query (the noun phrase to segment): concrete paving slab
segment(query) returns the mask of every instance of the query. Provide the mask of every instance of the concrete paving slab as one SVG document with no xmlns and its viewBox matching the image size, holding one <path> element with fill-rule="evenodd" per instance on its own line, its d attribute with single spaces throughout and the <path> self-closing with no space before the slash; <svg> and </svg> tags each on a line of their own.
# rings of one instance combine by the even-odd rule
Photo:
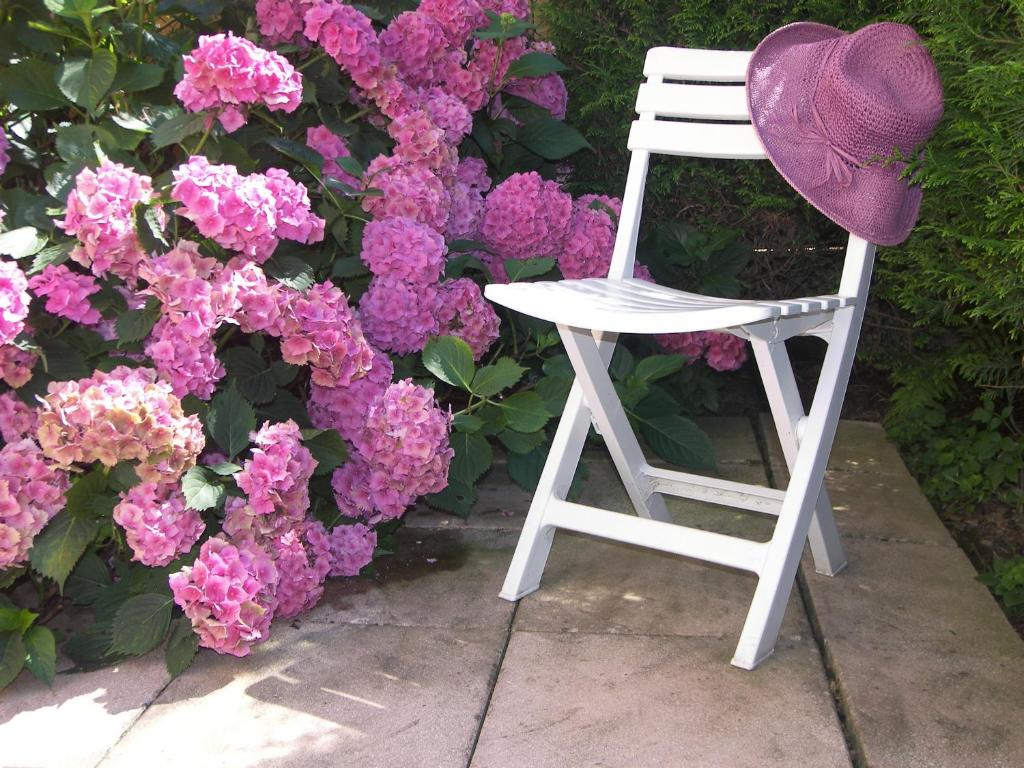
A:
<svg viewBox="0 0 1024 768">
<path fill-rule="evenodd" d="M 682 766 L 689 768 L 791 768 L 798 765 L 830 768 L 850 765 L 817 654 L 810 639 L 780 645 L 775 659 L 753 675 L 729 666 L 733 648 L 730 641 L 695 638 L 516 632 L 512 636 L 470 768 L 620 768 L 654 768 Z"/>
<path fill-rule="evenodd" d="M 694 562 L 664 553 L 596 539 L 567 532 L 557 532 L 540 590 L 522 599 L 515 620 L 515 629 L 537 631 L 725 637 L 736 643 L 757 584 L 755 575 Z M 783 638 L 808 639 L 811 633 L 798 596 L 790 600 L 782 632 Z"/>
<path fill-rule="evenodd" d="M 57 674 L 52 690 L 26 673 L 0 694 L 0 764 L 8 768 L 80 768 L 94 766 L 133 724 L 170 680 L 161 654 L 151 654 L 147 657 L 127 661 L 114 667 L 86 673 Z"/>
<path fill-rule="evenodd" d="M 135 768 L 140 765 L 227 768 L 463 768 L 467 762 L 507 634 L 499 629 L 458 630 L 415 627 L 334 625 L 328 628 L 310 625 L 296 629 L 277 626 L 270 640 L 249 658 L 239 659 L 206 653 L 161 696 L 101 764 L 102 768 Z"/>
<path fill-rule="evenodd" d="M 456 531 L 402 529 L 398 534 L 395 555 L 378 558 L 374 576 L 328 580 L 324 597 L 316 608 L 298 619 L 305 623 L 388 624 L 402 626 L 452 627 L 461 629 L 507 627 L 515 606 L 497 597 L 518 535 L 484 532 L 472 537 Z"/>
<path fill-rule="evenodd" d="M 740 463 L 762 463 L 762 458 L 758 447 L 752 422 L 747 417 L 701 417 L 694 420 L 710 438 L 714 448 L 717 462 L 721 464 Z"/>
<path fill-rule="evenodd" d="M 881 423 L 844 420 L 839 423 L 835 445 L 831 454 L 828 468 L 833 471 L 850 472 L 868 472 L 881 475 L 907 475 L 907 469 L 895 445 L 886 436 Z M 769 414 L 762 414 L 760 420 L 772 469 L 784 469 L 786 465 L 783 454 L 776 435 L 772 418 Z"/>
<path fill-rule="evenodd" d="M 918 653 L 906 648 L 887 649 L 834 638 L 831 642 L 833 662 L 852 735 L 866 768 L 1018 768 L 1024 764 L 1024 730 L 1019 725 L 1024 708 L 1024 658 L 990 657 Z"/>
</svg>

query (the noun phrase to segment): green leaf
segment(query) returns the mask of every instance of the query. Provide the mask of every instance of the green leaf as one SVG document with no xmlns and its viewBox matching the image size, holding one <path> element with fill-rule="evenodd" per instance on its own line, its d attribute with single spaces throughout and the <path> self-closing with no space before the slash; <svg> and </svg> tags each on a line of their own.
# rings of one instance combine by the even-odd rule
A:
<svg viewBox="0 0 1024 768">
<path fill-rule="evenodd" d="M 233 383 L 214 398 L 207 414 L 206 425 L 215 442 L 226 452 L 228 459 L 232 459 L 249 445 L 249 436 L 256 428 L 256 417 L 252 405 L 240 395 Z"/>
<path fill-rule="evenodd" d="M 39 252 L 48 242 L 48 237 L 34 227 L 24 226 L 0 234 L 0 254 L 7 255 L 17 259 L 25 258 Z"/>
<path fill-rule="evenodd" d="M 62 652 L 74 661 L 79 669 L 93 668 L 117 660 L 120 656 L 110 656 L 110 650 L 112 629 L 109 621 L 98 621 L 84 629 L 74 633 L 62 646 Z"/>
<path fill-rule="evenodd" d="M 529 453 L 543 445 L 546 439 L 546 433 L 542 430 L 530 433 L 524 433 L 511 430 L 505 430 L 497 434 L 498 438 L 507 449 L 513 453 L 524 454 Z"/>
<path fill-rule="evenodd" d="M 554 56 L 548 52 L 534 51 L 523 54 L 508 67 L 507 78 L 526 78 L 541 77 L 566 70 L 566 66 Z"/>
<path fill-rule="evenodd" d="M 430 340 L 424 348 L 422 355 L 424 367 L 442 381 L 470 392 L 475 369 L 471 350 L 466 342 L 459 338 L 451 336 L 444 336 Z"/>
<path fill-rule="evenodd" d="M 550 272 L 556 266 L 556 259 L 544 257 L 521 260 L 513 259 L 504 259 L 504 266 L 510 282 L 522 281 L 528 278 L 544 275 Z"/>
<path fill-rule="evenodd" d="M 29 670 L 36 678 L 52 687 L 55 672 L 56 660 L 55 640 L 51 630 L 43 625 L 30 628 L 23 638 L 26 654 L 25 664 Z"/>
<path fill-rule="evenodd" d="M 96 162 L 98 156 L 94 145 L 95 135 L 91 126 L 73 124 L 57 129 L 56 144 L 57 151 L 61 158 L 70 164 L 78 164 L 83 165 Z"/>
<path fill-rule="evenodd" d="M 198 650 L 198 636 L 193 632 L 190 620 L 184 616 L 173 621 L 165 652 L 165 661 L 166 667 L 172 679 L 178 676 L 190 666 Z"/>
<path fill-rule="evenodd" d="M 24 667 L 26 654 L 21 634 L 16 632 L 5 632 L 0 634 L 0 690 L 5 687 L 16 679 Z"/>
<path fill-rule="evenodd" d="M 511 453 L 507 454 L 507 471 L 510 478 L 523 489 L 531 492 L 535 491 L 547 457 L 547 447 L 543 446 L 526 454 Z"/>
<path fill-rule="evenodd" d="M 537 383 L 534 389 L 542 399 L 549 413 L 558 414 L 562 412 L 574 379 L 570 377 L 556 376 L 546 376 Z"/>
<path fill-rule="evenodd" d="M 106 588 L 110 586 L 112 582 L 108 569 L 99 556 L 94 552 L 87 552 L 82 557 L 68 578 L 64 592 L 66 596 L 76 604 L 83 605 L 89 605 L 95 602 Z"/>
<path fill-rule="evenodd" d="M 55 516 L 35 540 L 29 554 L 32 567 L 41 574 L 54 580 L 63 592 L 64 583 L 72 569 L 96 535 L 98 528 L 98 522 L 94 517 L 83 514 L 73 514 L 66 508 Z"/>
<path fill-rule="evenodd" d="M 302 291 L 308 290 L 313 284 L 315 277 L 313 267 L 302 259 L 292 254 L 280 254 L 273 257 L 263 265 L 265 272 L 286 286 L 295 290 Z"/>
<path fill-rule="evenodd" d="M 152 88 L 162 83 L 165 73 L 164 68 L 154 64 L 130 62 L 125 62 L 120 65 L 110 91 L 138 92 Z"/>
<path fill-rule="evenodd" d="M 58 16 L 75 19 L 80 19 L 91 16 L 98 3 L 98 0 L 44 0 L 44 4 L 47 9 Z"/>
<path fill-rule="evenodd" d="M 709 438 L 693 421 L 677 414 L 668 414 L 641 420 L 640 425 L 641 433 L 646 441 L 657 454 L 666 460 L 675 464 L 696 469 L 711 470 L 715 468 L 714 451 Z"/>
<path fill-rule="evenodd" d="M 476 433 L 455 432 L 451 435 L 450 440 L 454 453 L 449 474 L 450 479 L 461 485 L 472 486 L 491 466 L 493 459 L 492 449 L 487 439 Z"/>
<path fill-rule="evenodd" d="M 138 310 L 130 310 L 122 313 L 117 319 L 115 325 L 119 346 L 140 341 L 147 337 L 160 317 L 159 305 L 153 308 L 148 307 Z"/>
<path fill-rule="evenodd" d="M 5 99 L 21 110 L 34 112 L 67 107 L 69 103 L 56 84 L 56 69 L 54 65 L 41 61 L 29 59 L 10 66 L 0 74 L 0 89 Z"/>
<path fill-rule="evenodd" d="M 352 176 L 358 179 L 362 178 L 365 173 L 365 169 L 356 158 L 349 156 L 335 158 L 336 164 L 343 170 Z"/>
<path fill-rule="evenodd" d="M 612 378 L 616 380 L 624 380 L 634 370 L 635 364 L 635 360 L 631 352 L 624 346 L 620 344 L 615 348 L 610 362 L 609 369 Z"/>
<path fill-rule="evenodd" d="M 532 152 L 547 160 L 560 160 L 582 149 L 592 147 L 578 130 L 559 120 L 547 116 L 537 118 L 524 125 L 519 133 L 518 142 Z"/>
<path fill-rule="evenodd" d="M 369 272 L 366 267 L 359 257 L 354 256 L 340 258 L 335 260 L 332 269 L 332 276 L 339 279 L 344 279 L 364 275 Z"/>
<path fill-rule="evenodd" d="M 449 480 L 449 484 L 445 489 L 438 493 L 426 495 L 422 498 L 430 507 L 451 513 L 463 518 L 468 517 L 476 500 L 476 492 L 472 487 Z"/>
<path fill-rule="evenodd" d="M 276 137 L 264 139 L 265 143 L 287 157 L 296 161 L 312 172 L 318 178 L 322 173 L 324 158 L 318 153 L 311 149 L 307 145 L 287 139 Z"/>
<path fill-rule="evenodd" d="M 168 595 L 148 593 L 129 598 L 118 610 L 113 622 L 111 651 L 131 655 L 140 655 L 146 653 L 160 643 L 166 637 L 170 622 L 173 599 Z"/>
<path fill-rule="evenodd" d="M 260 404 L 270 402 L 276 393 L 278 384 L 273 371 L 266 364 L 262 357 L 253 348 L 240 346 L 228 349 L 224 357 L 224 362 L 228 373 L 237 383 L 239 391 L 252 403 Z"/>
<path fill-rule="evenodd" d="M 476 416 L 468 414 L 456 414 L 453 419 L 453 429 L 462 432 L 470 433 L 477 432 L 483 427 L 484 421 L 480 418 Z"/>
<path fill-rule="evenodd" d="M 111 490 L 121 493 L 141 483 L 138 475 L 134 464 L 130 461 L 121 461 L 113 467 L 108 476 L 108 484 Z"/>
<path fill-rule="evenodd" d="M 58 265 L 66 261 L 70 252 L 73 247 L 73 243 L 69 241 L 61 244 L 49 246 L 36 253 L 30 267 L 25 273 L 30 276 L 42 272 L 47 266 Z"/>
<path fill-rule="evenodd" d="M 135 221 L 137 233 L 141 243 L 147 251 L 165 251 L 171 249 L 171 244 L 164 235 L 160 213 L 161 209 L 160 205 L 146 206 L 139 205 L 135 210 Z"/>
<path fill-rule="evenodd" d="M 534 391 L 527 391 L 514 394 L 496 403 L 506 417 L 509 429 L 525 433 L 534 432 L 542 428 L 551 417 L 541 397 Z"/>
<path fill-rule="evenodd" d="M 215 474 L 221 476 L 230 476 L 235 474 L 242 470 L 241 466 L 237 464 L 229 462 L 223 462 L 216 464 L 207 466 L 206 469 Z"/>
<path fill-rule="evenodd" d="M 671 375 L 681 370 L 685 363 L 685 358 L 680 355 L 653 355 L 642 359 L 636 366 L 633 375 L 645 382 L 651 382 Z"/>
<path fill-rule="evenodd" d="M 203 511 L 220 506 L 225 497 L 226 490 L 220 482 L 215 480 L 211 472 L 203 467 L 198 466 L 190 469 L 186 472 L 182 479 L 181 487 L 187 506 L 198 511 Z"/>
<path fill-rule="evenodd" d="M 38 616 L 38 614 L 26 609 L 20 608 L 12 608 L 0 607 L 0 632 L 14 631 L 23 634 L 30 628 Z"/>
<path fill-rule="evenodd" d="M 517 19 L 510 14 L 499 14 L 490 10 L 484 10 L 489 22 L 488 26 L 477 30 L 473 33 L 476 38 L 480 39 L 503 40 L 520 36 L 536 25 Z"/>
<path fill-rule="evenodd" d="M 93 114 L 113 82 L 116 73 L 117 63 L 115 55 L 105 48 L 95 48 L 90 58 L 64 60 L 57 70 L 57 84 L 63 94 L 69 99 Z"/>
<path fill-rule="evenodd" d="M 203 131 L 206 113 L 202 112 L 195 113 L 188 112 L 177 115 L 154 126 L 150 139 L 155 148 L 159 149 L 167 146 L 181 143 L 185 138 Z"/>
<path fill-rule="evenodd" d="M 318 464 L 315 471 L 315 475 L 323 475 L 332 471 L 343 463 L 348 457 L 347 445 L 339 433 L 333 429 L 325 429 L 321 430 L 303 430 L 303 443 L 310 451 Z"/>
<path fill-rule="evenodd" d="M 521 379 L 523 374 L 527 369 L 508 357 L 501 357 L 493 364 L 478 369 L 472 383 L 472 393 L 485 397 L 490 397 L 514 385 Z"/>
</svg>

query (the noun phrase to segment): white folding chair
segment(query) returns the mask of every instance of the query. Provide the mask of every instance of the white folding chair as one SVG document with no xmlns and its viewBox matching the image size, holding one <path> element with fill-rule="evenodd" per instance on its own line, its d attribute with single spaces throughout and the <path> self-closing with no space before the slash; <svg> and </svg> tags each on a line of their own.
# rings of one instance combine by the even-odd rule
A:
<svg viewBox="0 0 1024 768">
<path fill-rule="evenodd" d="M 847 564 L 823 481 L 859 336 L 876 246 L 851 234 L 838 293 L 790 300 L 737 300 L 708 297 L 662 287 L 632 278 L 646 177 L 651 153 L 712 158 L 765 159 L 762 147 L 749 121 L 744 81 L 750 52 L 657 48 L 648 52 L 629 141 L 631 157 L 612 263 L 607 278 L 488 285 L 485 296 L 498 304 L 556 324 L 576 375 L 500 596 L 513 602 L 538 589 L 556 528 L 562 528 L 753 572 L 759 579 L 732 664 L 751 670 L 773 652 L 805 542 L 809 539 L 817 571 L 831 576 Z M 606 371 L 618 334 L 723 330 L 751 341 L 792 479 L 785 491 L 652 467 L 646 460 Z M 592 421 L 606 444 L 638 517 L 569 502 L 567 496 Z M 662 496 L 666 494 L 778 516 L 771 540 L 759 542 L 673 524 Z M 784 342 L 797 335 L 816 335 L 829 343 L 810 413 L 805 415 Z"/>
</svg>

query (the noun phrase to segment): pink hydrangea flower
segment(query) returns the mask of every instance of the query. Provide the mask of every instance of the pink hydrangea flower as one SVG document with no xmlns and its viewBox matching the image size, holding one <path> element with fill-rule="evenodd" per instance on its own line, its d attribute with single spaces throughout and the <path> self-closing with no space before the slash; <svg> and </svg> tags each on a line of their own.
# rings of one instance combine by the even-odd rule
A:
<svg viewBox="0 0 1024 768">
<path fill-rule="evenodd" d="M 29 311 L 29 305 L 31 298 L 28 292 L 28 280 L 16 263 L 12 261 L 0 260 L 0 344 L 7 344 L 14 340 L 25 328 L 25 320 Z"/>
<path fill-rule="evenodd" d="M 198 511 L 186 507 L 186 502 L 177 484 L 158 484 L 149 482 L 137 485 L 121 494 L 120 501 L 113 511 L 113 518 L 125 531 L 127 542 L 133 552 L 133 560 L 154 567 L 161 567 L 170 563 L 179 555 L 188 552 L 198 540 L 206 527 Z"/>
<path fill-rule="evenodd" d="M 566 279 L 577 279 L 607 276 L 612 256 L 621 204 L 618 199 L 595 195 L 584 195 L 573 203 L 573 213 L 569 229 L 558 257 L 559 268 Z M 614 219 L 606 208 L 614 212 Z"/>
<path fill-rule="evenodd" d="M 440 80 L 440 64 L 448 57 L 464 55 L 461 49 L 454 49 L 450 46 L 444 26 L 433 17 L 418 11 L 407 11 L 393 18 L 379 38 L 382 58 L 395 64 L 400 77 L 412 87 L 430 87 Z"/>
<path fill-rule="evenodd" d="M 509 14 L 518 19 L 524 20 L 530 17 L 530 0 L 477 0 L 482 8 L 500 14 Z"/>
<path fill-rule="evenodd" d="M 366 197 L 362 204 L 364 210 L 376 218 L 403 217 L 411 218 L 440 232 L 444 230 L 447 221 L 451 200 L 439 176 L 428 168 L 417 164 L 405 164 L 399 158 L 380 155 L 371 162 L 366 175 L 367 185 L 382 191 L 384 195 Z"/>
<path fill-rule="evenodd" d="M 522 98 L 545 109 L 555 118 L 561 120 L 565 118 L 568 100 L 568 92 L 563 80 L 558 74 L 551 74 L 541 77 L 513 79 L 502 88 L 507 93 Z"/>
<path fill-rule="evenodd" d="M 464 103 L 468 112 L 474 112 L 480 109 L 488 102 L 488 88 L 491 72 L 472 59 L 465 63 L 455 58 L 447 58 L 442 63 L 442 87 L 447 92 Z"/>
<path fill-rule="evenodd" d="M 65 494 L 70 486 L 67 473 L 46 462 L 38 446 L 33 440 L 26 438 L 5 444 L 0 450 L 0 570 L 26 561 L 34 538 L 46 524 L 65 505 Z"/>
<path fill-rule="evenodd" d="M 43 453 L 61 466 L 98 461 L 110 468 L 120 461 L 138 460 L 136 471 L 141 480 L 155 482 L 176 481 L 182 473 L 193 466 L 204 445 L 202 425 L 196 416 L 185 416 L 179 399 L 172 392 L 169 384 L 157 381 L 156 374 L 152 369 L 120 366 L 107 373 L 97 370 L 90 378 L 50 383 L 40 411 L 37 434 Z"/>
<path fill-rule="evenodd" d="M 466 70 L 477 73 L 482 80 L 482 84 L 486 93 L 495 93 L 506 80 L 508 69 L 513 62 L 528 51 L 528 40 L 521 36 L 504 40 L 500 45 L 493 40 L 487 39 L 474 41 Z"/>
<path fill-rule="evenodd" d="M 415 285 L 389 278 L 375 278 L 359 302 L 359 314 L 360 322 L 369 341 L 379 348 L 401 354 L 422 350 L 431 336 L 437 333 L 437 315 L 440 309 L 440 297 L 437 287 L 433 285 Z"/>
<path fill-rule="evenodd" d="M 296 365 L 311 365 L 311 380 L 322 386 L 345 386 L 364 375 L 371 365 L 373 354 L 343 292 L 329 281 L 314 286 L 305 293 L 289 290 L 282 293 L 281 328 L 281 350 L 284 361 Z"/>
<path fill-rule="evenodd" d="M 472 32 L 479 28 L 487 26 L 488 20 L 477 0 L 422 0 L 418 8 L 419 12 L 435 19 L 441 26 L 448 40 L 449 45 L 454 48 L 461 47 L 468 39 Z"/>
<path fill-rule="evenodd" d="M 433 123 L 445 131 L 445 138 L 448 143 L 454 146 L 458 145 L 472 130 L 472 114 L 464 102 L 456 96 L 448 93 L 442 88 L 435 87 L 425 90 L 420 94 L 422 106 Z"/>
<path fill-rule="evenodd" d="M 169 584 L 175 601 L 191 621 L 193 629 L 199 636 L 201 645 L 221 653 L 242 657 L 249 654 L 251 646 L 267 639 L 270 624 L 277 606 L 276 593 L 279 577 L 271 556 L 254 542 L 244 541 L 230 543 L 224 538 L 219 536 L 208 539 L 202 546 L 196 562 L 169 576 Z"/>
<path fill-rule="evenodd" d="M 486 162 L 478 158 L 468 157 L 460 161 L 456 173 L 455 181 L 450 191 L 452 205 L 445 232 L 448 239 L 474 239 L 478 237 L 484 210 L 484 193 L 491 187 L 491 180 L 487 174 Z"/>
<path fill-rule="evenodd" d="M 331 541 L 322 523 L 317 521 L 303 523 L 270 540 L 268 547 L 274 559 L 279 576 L 276 597 L 278 604 L 274 615 L 284 618 L 291 618 L 315 606 L 323 594 L 325 581 L 332 568 L 332 556 Z"/>
<path fill-rule="evenodd" d="M 199 36 L 197 48 L 183 57 L 184 76 L 175 88 L 174 93 L 189 111 L 213 110 L 226 131 L 231 133 L 246 123 L 245 109 L 254 104 L 262 104 L 272 111 L 294 112 L 300 104 L 302 92 L 302 78 L 287 59 L 276 53 L 262 49 L 243 37 L 237 37 L 230 32 L 226 34 Z"/>
<path fill-rule="evenodd" d="M 707 332 L 706 339 L 705 360 L 712 369 L 720 372 L 738 370 L 747 358 L 747 346 L 745 340 L 728 333 L 718 332 Z"/>
<path fill-rule="evenodd" d="M 306 144 L 324 158 L 323 175 L 327 178 L 334 178 L 356 189 L 360 187 L 361 181 L 344 170 L 337 162 L 338 158 L 350 157 L 351 153 L 345 139 L 337 135 L 324 125 L 319 125 L 307 128 Z"/>
<path fill-rule="evenodd" d="M 689 364 L 694 362 L 702 357 L 707 346 L 706 333 L 699 331 L 656 335 L 655 339 L 666 351 L 687 356 Z"/>
<path fill-rule="evenodd" d="M 409 218 L 396 217 L 375 220 L 366 225 L 363 234 L 361 258 L 374 275 L 401 280 L 413 285 L 429 285 L 437 282 L 443 272 L 447 250 L 443 238 L 432 229 Z"/>
<path fill-rule="evenodd" d="M 46 297 L 45 310 L 50 313 L 86 325 L 93 325 L 101 321 L 101 315 L 89 302 L 88 297 L 100 291 L 100 287 L 94 277 L 73 272 L 64 264 L 47 266 L 42 272 L 29 280 L 29 286 L 36 295 Z"/>
<path fill-rule="evenodd" d="M 302 445 L 299 427 L 293 420 L 280 423 L 268 423 L 249 437 L 255 444 L 251 457 L 244 462 L 242 470 L 234 476 L 238 486 L 246 495 L 246 500 L 234 499 L 227 509 L 224 530 L 233 538 L 253 538 L 259 541 L 282 534 L 303 521 L 310 504 L 308 484 L 317 464 L 309 450 Z"/>
<path fill-rule="evenodd" d="M 381 67 L 380 45 L 370 19 L 364 14 L 350 5 L 328 0 L 317 0 L 306 13 L 304 32 L 305 37 L 319 44 L 349 75 L 358 86 L 364 89 L 370 89 L 376 87 Z"/>
<path fill-rule="evenodd" d="M 0 128 L 0 175 L 3 174 L 10 161 L 10 156 L 8 152 L 10 145 L 6 134 L 2 128 Z"/>
<path fill-rule="evenodd" d="M 38 360 L 38 356 L 33 353 L 9 344 L 0 346 L 0 378 L 9 386 L 15 389 L 19 388 L 29 381 L 32 375 L 32 370 Z"/>
<path fill-rule="evenodd" d="M 371 562 L 377 543 L 377 535 L 375 531 L 359 522 L 349 525 L 337 525 L 329 535 L 329 542 L 331 561 L 330 576 L 356 576 L 367 565 Z"/>
<path fill-rule="evenodd" d="M 37 415 L 35 410 L 27 405 L 12 392 L 0 393 L 0 435 L 6 443 L 12 443 L 29 436 L 34 436 L 37 423 Z"/>
<path fill-rule="evenodd" d="M 469 278 L 461 278 L 442 285 L 440 289 L 441 295 L 440 307 L 438 315 L 439 335 L 448 335 L 460 337 L 470 346 L 475 360 L 479 360 L 499 336 L 500 320 L 492 307 L 484 298 L 478 285 Z"/>
<path fill-rule="evenodd" d="M 171 192 L 172 199 L 182 203 L 177 213 L 193 222 L 203 236 L 211 238 L 224 248 L 242 253 L 261 263 L 271 256 L 280 239 L 290 239 L 309 244 L 323 239 L 325 221 L 313 214 L 305 187 L 291 180 L 283 170 L 271 168 L 264 174 L 240 175 L 232 165 L 213 165 L 203 156 L 194 156 L 173 172 L 175 182 Z"/>
<path fill-rule="evenodd" d="M 384 392 L 393 379 L 393 366 L 388 356 L 374 348 L 371 367 L 363 377 L 353 381 L 348 386 L 326 387 L 311 382 L 307 406 L 310 419 L 314 427 L 321 429 L 336 429 L 346 440 L 351 441 L 364 424 L 370 404 Z"/>
<path fill-rule="evenodd" d="M 70 258 L 90 270 L 101 278 L 109 272 L 127 281 L 133 281 L 138 264 L 146 255 L 136 235 L 135 222 L 135 206 L 150 203 L 153 196 L 151 179 L 120 164 L 104 160 L 96 170 L 85 168 L 77 175 L 75 187 L 68 196 L 66 218 L 58 224 L 66 233 L 77 237 L 81 244 L 71 251 Z"/>
<path fill-rule="evenodd" d="M 210 330 L 201 328 L 194 335 L 190 329 L 192 324 L 185 322 L 177 323 L 169 316 L 165 315 L 155 325 L 145 345 L 145 353 L 152 361 L 161 379 L 169 383 L 175 396 L 182 397 L 192 394 L 203 400 L 209 400 L 213 395 L 218 381 L 226 375 L 226 370 L 216 356 L 216 347 Z"/>
<path fill-rule="evenodd" d="M 269 45 L 306 42 L 302 34 L 304 26 L 304 17 L 307 10 L 314 5 L 315 0 L 257 0 L 256 9 L 257 24 L 261 35 Z"/>
<path fill-rule="evenodd" d="M 447 485 L 447 473 L 453 453 L 449 443 L 450 414 L 436 407 L 432 391 L 406 380 L 392 384 L 370 407 L 365 426 L 352 442 L 359 454 L 334 473 L 332 483 L 340 510 L 348 516 L 365 518 L 372 523 L 401 516 L 405 510 L 418 496 L 443 490 Z"/>
<path fill-rule="evenodd" d="M 438 170 L 454 166 L 457 161 L 457 153 L 454 147 L 448 143 L 446 132 L 435 124 L 425 110 L 419 109 L 401 114 L 392 121 L 388 127 L 388 132 L 396 142 L 393 154 L 408 165 L 420 164 L 433 170 Z"/>
<path fill-rule="evenodd" d="M 181 331 L 195 337 L 208 337 L 234 310 L 234 294 L 225 295 L 220 289 L 219 277 L 222 267 L 215 259 L 200 256 L 197 244 L 189 241 L 179 241 L 172 250 L 165 254 L 153 257 L 140 265 L 137 275 L 149 285 L 139 293 L 159 298 L 163 315 L 174 324 L 182 326 Z"/>
<path fill-rule="evenodd" d="M 240 259 L 232 259 L 217 279 L 216 290 L 220 295 L 224 305 L 234 307 L 231 317 L 245 333 L 267 332 L 274 336 L 281 336 L 282 315 L 280 310 L 287 305 L 284 294 L 286 289 L 278 283 L 270 283 L 262 269 L 257 264 Z"/>
<path fill-rule="evenodd" d="M 572 214 L 572 197 L 561 191 L 556 181 L 544 181 L 537 172 L 513 174 L 492 190 L 485 200 L 481 232 L 483 239 L 496 254 L 505 258 L 523 259 L 547 256 L 557 256 L 568 230 Z"/>
</svg>

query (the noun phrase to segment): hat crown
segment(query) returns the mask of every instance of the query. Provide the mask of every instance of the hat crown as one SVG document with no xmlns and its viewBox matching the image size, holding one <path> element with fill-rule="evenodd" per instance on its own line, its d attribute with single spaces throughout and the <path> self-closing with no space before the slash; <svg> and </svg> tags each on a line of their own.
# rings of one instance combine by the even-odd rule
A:
<svg viewBox="0 0 1024 768">
<path fill-rule="evenodd" d="M 895 150 L 909 158 L 932 134 L 943 113 L 941 83 L 937 70 L 922 41 L 910 26 L 886 22 L 871 25 L 820 46 L 822 59 L 816 83 L 808 91 L 811 109 L 816 110 L 831 143 L 864 164 L 892 156 Z"/>
</svg>

